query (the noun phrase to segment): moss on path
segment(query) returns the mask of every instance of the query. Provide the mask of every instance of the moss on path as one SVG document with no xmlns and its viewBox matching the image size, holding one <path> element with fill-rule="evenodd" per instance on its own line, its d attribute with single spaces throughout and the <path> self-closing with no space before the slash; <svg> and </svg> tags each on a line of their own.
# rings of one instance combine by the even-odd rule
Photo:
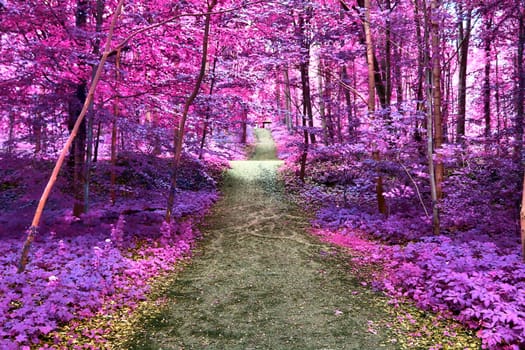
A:
<svg viewBox="0 0 525 350">
<path fill-rule="evenodd" d="M 334 249 L 320 243 L 306 232 L 308 222 L 304 214 L 284 197 L 281 184 L 276 181 L 276 169 L 282 163 L 275 159 L 275 150 L 269 132 L 260 129 L 257 133 L 259 142 L 251 161 L 232 161 L 232 168 L 227 174 L 223 188 L 224 198 L 217 204 L 204 229 L 205 238 L 194 258 L 184 271 L 172 277 L 164 291 L 156 296 L 155 307 L 142 314 L 130 335 L 118 347 L 129 349 L 374 349 L 399 349 L 401 344 L 388 326 L 394 317 L 383 297 L 365 288 L 344 270 L 345 263 Z"/>
</svg>

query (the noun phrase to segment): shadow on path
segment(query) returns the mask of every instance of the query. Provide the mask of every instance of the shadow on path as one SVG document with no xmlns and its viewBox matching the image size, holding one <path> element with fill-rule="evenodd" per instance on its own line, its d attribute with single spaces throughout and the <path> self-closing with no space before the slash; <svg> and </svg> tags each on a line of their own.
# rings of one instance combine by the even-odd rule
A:
<svg viewBox="0 0 525 350">
<path fill-rule="evenodd" d="M 203 231 L 205 238 L 189 266 L 173 278 L 165 295 L 158 296 L 163 300 L 158 309 L 140 319 L 140 325 L 122 346 L 127 349 L 372 349 L 395 349 L 400 347 L 396 339 L 387 329 L 386 299 L 364 288 L 344 270 L 344 262 L 333 249 L 320 243 L 306 232 L 308 221 L 304 214 L 284 197 L 282 186 L 276 179 L 276 170 L 282 162 L 276 160 L 274 145 L 268 130 L 257 130 L 258 144 L 251 161 L 232 161 L 232 169 L 228 171 L 223 187 L 224 197 L 216 206 Z"/>
</svg>

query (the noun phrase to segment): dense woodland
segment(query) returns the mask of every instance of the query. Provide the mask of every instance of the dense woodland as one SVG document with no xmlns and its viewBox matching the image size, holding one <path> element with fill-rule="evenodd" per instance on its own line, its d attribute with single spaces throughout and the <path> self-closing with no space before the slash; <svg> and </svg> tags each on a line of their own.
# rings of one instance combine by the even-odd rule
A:
<svg viewBox="0 0 525 350">
<path fill-rule="evenodd" d="M 227 160 L 242 158 L 253 127 L 272 127 L 284 165 L 281 174 L 292 197 L 315 213 L 313 231 L 333 243 L 360 248 L 359 264 L 381 266 L 373 276 L 375 287 L 396 298 L 411 300 L 420 307 L 450 317 L 477 331 L 485 348 L 517 349 L 525 345 L 525 213 L 521 211 L 524 173 L 525 29 L 525 1 L 419 0 L 234 1 L 226 0 L 147 1 L 101 0 L 28 1 L 0 0 L 0 217 L 2 282 L 0 286 L 0 348 L 9 349 L 52 342 L 54 330 L 120 304 L 133 304 L 148 292 L 147 281 L 189 254 L 199 233 L 195 225 L 217 198 L 221 171 L 227 168 Z M 130 279 L 143 281 L 140 288 L 131 288 Z"/>
</svg>

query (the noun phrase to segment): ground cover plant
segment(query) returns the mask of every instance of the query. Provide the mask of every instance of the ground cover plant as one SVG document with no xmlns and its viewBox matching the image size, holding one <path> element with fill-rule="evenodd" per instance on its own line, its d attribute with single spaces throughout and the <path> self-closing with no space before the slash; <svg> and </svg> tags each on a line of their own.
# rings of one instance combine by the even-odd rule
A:
<svg viewBox="0 0 525 350">
<path fill-rule="evenodd" d="M 34 242 L 32 257 L 24 274 L 17 273 L 17 261 L 22 243 L 16 232 L 27 218 L 23 210 L 34 199 L 23 194 L 31 186 L 41 186 L 36 171 L 49 165 L 43 164 L 27 166 L 28 159 L 15 159 L 19 166 L 17 171 L 6 161 L 1 164 L 4 184 L 9 180 L 11 195 L 2 199 L 2 219 L 10 224 L 2 227 L 1 288 L 2 300 L 0 348 L 5 349 L 18 349 L 38 344 L 44 348 L 60 341 L 63 346 L 85 348 L 75 342 L 76 334 L 75 327 L 71 327 L 68 344 L 52 334 L 66 324 L 74 325 L 96 315 L 110 315 L 124 306 L 132 309 L 149 293 L 152 279 L 179 268 L 180 262 L 191 257 L 191 250 L 200 235 L 197 225 L 218 197 L 216 185 L 226 164 L 219 160 L 205 162 L 187 157 L 181 170 L 178 201 L 173 213 L 176 221 L 168 224 L 162 220 L 164 199 L 161 194 L 170 185 L 168 171 L 158 172 L 163 168 L 169 168 L 168 159 L 147 159 L 141 154 L 127 154 L 120 157 L 117 182 L 127 185 L 119 188 L 119 200 L 112 206 L 101 200 L 109 185 L 105 164 L 101 163 L 93 177 L 96 187 L 91 212 L 76 219 L 65 205 L 70 202 L 67 183 L 59 186 L 41 233 Z M 108 327 L 83 335 L 103 347 L 103 336 Z"/>
<path fill-rule="evenodd" d="M 294 174 L 297 170 L 295 156 L 286 145 L 292 141 L 287 132 L 280 128 L 274 133 L 288 162 L 283 174 L 289 189 L 306 206 L 315 210 L 316 216 L 313 222 L 314 234 L 329 242 L 346 247 L 358 254 L 351 260 L 361 266 L 379 265 L 372 275 L 362 277 L 373 281 L 375 287 L 386 292 L 396 300 L 412 299 L 417 306 L 460 321 L 477 332 L 485 348 L 519 349 L 525 343 L 525 291 L 525 268 L 519 248 L 519 236 L 516 231 L 516 213 L 513 205 L 518 199 L 512 188 L 516 186 L 516 172 L 512 165 L 499 160 L 476 158 L 467 160 L 471 167 L 458 170 L 469 172 L 469 182 L 459 181 L 452 174 L 445 188 L 451 195 L 442 202 L 443 234 L 432 235 L 432 222 L 423 213 L 413 184 L 399 185 L 404 179 L 403 169 L 389 169 L 390 179 L 384 183 L 390 202 L 389 217 L 377 213 L 373 196 L 373 181 L 357 184 L 367 166 L 356 165 L 356 152 L 348 149 L 338 150 L 321 146 L 313 152 L 309 162 L 313 165 L 305 184 L 298 183 Z M 428 188 L 420 184 L 423 195 L 428 195 Z"/>
</svg>

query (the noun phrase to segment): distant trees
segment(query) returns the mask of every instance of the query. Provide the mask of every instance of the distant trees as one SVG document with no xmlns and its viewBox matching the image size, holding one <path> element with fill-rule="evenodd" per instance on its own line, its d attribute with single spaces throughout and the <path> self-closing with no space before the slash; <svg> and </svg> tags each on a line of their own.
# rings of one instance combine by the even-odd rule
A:
<svg viewBox="0 0 525 350">
<path fill-rule="evenodd" d="M 447 176 L 461 170 L 461 162 L 455 156 L 474 152 L 479 159 L 493 155 L 513 154 L 513 158 L 523 169 L 523 86 L 523 9 L 520 1 L 495 2 L 429 0 L 393 1 L 385 0 L 371 1 L 357 0 L 320 2 L 316 1 L 292 3 L 288 9 L 273 8 L 268 27 L 278 23 L 281 33 L 291 32 L 297 24 L 289 15 L 292 6 L 297 9 L 306 4 L 315 4 L 308 21 L 310 33 L 309 51 L 316 59 L 312 61 L 309 77 L 314 125 L 307 130 L 323 136 L 322 142 L 333 147 L 360 144 L 377 145 L 377 150 L 368 155 L 381 176 L 375 178 L 370 171 L 370 178 L 383 179 L 383 189 L 377 190 L 379 183 L 375 184 L 379 212 L 386 214 L 392 209 L 381 199 L 381 195 L 391 190 L 399 179 L 392 167 L 392 162 L 401 162 L 415 169 L 427 163 L 429 178 L 417 180 L 427 191 L 426 198 L 433 208 L 434 234 L 444 229 L 440 223 L 439 210 L 448 198 Z M 304 66 L 299 56 L 288 54 L 287 45 L 281 44 L 279 54 L 287 58 L 286 71 L 276 65 L 283 78 L 276 82 L 282 86 L 274 91 L 284 92 L 286 103 L 276 107 L 310 121 L 307 94 L 304 90 Z M 303 133 L 304 129 L 287 117 L 286 122 L 290 130 Z M 304 176 L 305 156 L 298 160 L 300 178 Z M 514 38 L 515 45 L 510 45 L 504 38 Z M 308 51 L 302 46 L 301 54 Z"/>
<path fill-rule="evenodd" d="M 466 167 L 466 155 L 482 160 L 499 157 L 523 169 L 523 126 L 525 79 L 523 56 L 525 44 L 524 6 L 522 1 L 422 0 L 312 0 L 235 2 L 194 0 L 170 3 L 156 1 L 126 3 L 101 75 L 98 91 L 89 107 L 86 121 L 80 125 L 69 159 L 74 197 L 73 214 L 79 216 L 89 208 L 90 162 L 110 157 L 113 166 L 122 150 L 146 152 L 153 156 L 175 154 L 174 166 L 185 151 L 203 158 L 219 134 L 235 133 L 238 140 L 246 140 L 249 121 L 273 115 L 284 121 L 291 133 L 301 133 L 301 156 L 297 161 L 297 175 L 307 181 L 309 160 L 322 145 L 349 152 L 363 163 L 363 180 L 375 200 L 375 209 L 386 217 L 392 213 L 392 203 L 385 194 L 399 186 L 408 171 L 412 185 L 422 189 L 421 202 L 434 208 L 434 233 L 444 230 L 437 211 L 455 194 L 448 193 L 447 181 Z M 103 53 L 102 49 L 117 3 L 113 0 L 72 0 L 64 1 L 6 1 L 0 9 L 0 111 L 3 151 L 13 154 L 29 148 L 35 157 L 53 157 L 65 142 L 88 96 L 92 76 Z M 109 201 L 117 201 L 115 173 Z M 515 193 L 521 192 L 521 185 L 515 184 Z"/>
</svg>

